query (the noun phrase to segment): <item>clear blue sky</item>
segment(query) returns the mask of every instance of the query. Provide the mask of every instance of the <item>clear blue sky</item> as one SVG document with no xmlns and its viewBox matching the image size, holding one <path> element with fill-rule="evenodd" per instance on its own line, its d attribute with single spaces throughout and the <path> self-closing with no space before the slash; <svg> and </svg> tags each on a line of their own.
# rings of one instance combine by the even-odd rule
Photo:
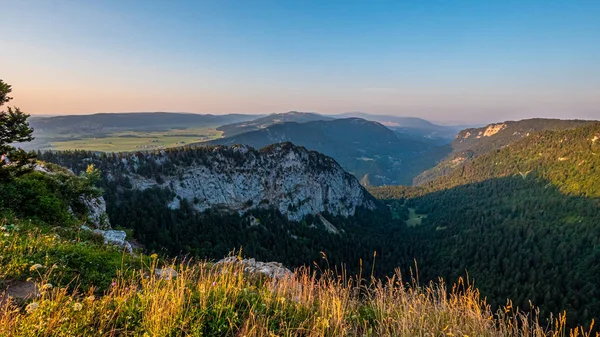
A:
<svg viewBox="0 0 600 337">
<path fill-rule="evenodd" d="M 413 116 L 448 122 L 485 122 L 536 116 L 600 118 L 600 1 L 200 1 L 5 1 L 0 21 L 0 77 L 14 86 L 14 104 L 31 113 L 80 113 L 134 111 L 184 111 L 204 113 L 248 112 L 261 113 L 295 110 L 335 113 L 350 111 Z"/>
</svg>

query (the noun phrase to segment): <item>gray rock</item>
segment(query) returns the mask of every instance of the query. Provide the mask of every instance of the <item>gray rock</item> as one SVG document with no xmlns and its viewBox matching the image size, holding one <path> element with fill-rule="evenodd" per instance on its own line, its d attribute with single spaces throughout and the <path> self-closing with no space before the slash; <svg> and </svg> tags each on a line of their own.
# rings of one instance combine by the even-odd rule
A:
<svg viewBox="0 0 600 337">
<path fill-rule="evenodd" d="M 93 232 L 101 235 L 104 239 L 104 243 L 118 246 L 124 249 L 129 253 L 134 253 L 131 244 L 124 239 L 126 239 L 126 235 L 125 231 L 117 230 L 103 230 L 97 229 Z"/>
<path fill-rule="evenodd" d="M 239 264 L 243 265 L 244 271 L 250 274 L 261 274 L 267 276 L 276 280 L 293 277 L 293 272 L 285 267 L 280 263 L 276 262 L 263 262 L 257 261 L 253 258 L 249 259 L 244 259 L 240 260 L 234 256 L 230 256 L 232 257 L 227 257 L 215 263 L 215 266 L 226 264 Z"/>
<path fill-rule="evenodd" d="M 92 198 L 84 196 L 80 196 L 80 201 L 85 205 L 88 210 L 88 214 L 87 214 L 89 222 L 97 229 L 109 229 L 110 225 L 106 211 L 106 202 L 102 196 L 96 198 Z"/>
<path fill-rule="evenodd" d="M 170 280 L 175 278 L 179 275 L 178 274 L 173 268 L 169 267 L 165 267 L 161 268 L 155 268 L 154 273 L 157 278 L 166 280 Z"/>
<path fill-rule="evenodd" d="M 212 208 L 225 208 L 242 214 L 251 209 L 264 208 L 276 208 L 290 220 L 299 221 L 309 214 L 314 215 L 325 212 L 346 217 L 353 215 L 358 207 L 374 209 L 376 205 L 355 177 L 346 172 L 331 158 L 284 142 L 258 151 L 246 146 L 215 147 L 203 161 L 189 166 L 182 166 L 171 175 L 162 177 L 165 182 L 161 186 L 168 186 L 176 195 L 169 205 L 173 209 L 177 209 L 184 198 L 200 212 Z M 132 158 L 126 167 L 130 168 L 129 177 L 135 189 L 143 190 L 158 185 L 155 180 L 136 175 L 133 171 L 137 163 Z M 166 161 L 167 155 L 163 153 L 154 153 L 152 158 L 159 166 Z"/>
</svg>

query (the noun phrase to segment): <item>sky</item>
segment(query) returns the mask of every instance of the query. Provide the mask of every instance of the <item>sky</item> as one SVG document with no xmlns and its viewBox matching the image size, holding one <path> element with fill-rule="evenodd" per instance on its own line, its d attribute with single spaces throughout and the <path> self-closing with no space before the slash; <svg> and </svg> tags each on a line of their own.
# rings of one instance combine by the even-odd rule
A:
<svg viewBox="0 0 600 337">
<path fill-rule="evenodd" d="M 332 114 L 352 111 L 424 118 L 442 123 L 478 123 L 535 117 L 600 119 L 600 1 L 507 0 L 405 1 L 259 1 L 154 1 L 112 0 L 94 1 L 0 0 L 0 78 L 13 86 L 13 104 L 30 114 L 83 114 L 101 112 L 165 111 L 207 113 L 268 113 L 295 110 Z"/>
</svg>

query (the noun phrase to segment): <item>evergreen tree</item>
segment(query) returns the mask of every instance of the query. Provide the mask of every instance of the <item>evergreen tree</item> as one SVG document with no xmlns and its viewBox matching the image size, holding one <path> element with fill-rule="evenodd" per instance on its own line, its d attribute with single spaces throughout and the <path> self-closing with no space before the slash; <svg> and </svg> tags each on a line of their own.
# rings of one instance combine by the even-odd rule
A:
<svg viewBox="0 0 600 337">
<path fill-rule="evenodd" d="M 16 107 L 8 107 L 6 111 L 0 111 L 0 179 L 7 180 L 13 175 L 19 175 L 32 169 L 35 156 L 33 152 L 25 152 L 24 150 L 16 148 L 10 144 L 18 142 L 27 142 L 33 140 L 33 130 L 27 121 L 29 116 Z M 13 98 L 8 96 L 12 91 L 12 87 L 0 79 L 0 107 L 9 102 Z"/>
</svg>

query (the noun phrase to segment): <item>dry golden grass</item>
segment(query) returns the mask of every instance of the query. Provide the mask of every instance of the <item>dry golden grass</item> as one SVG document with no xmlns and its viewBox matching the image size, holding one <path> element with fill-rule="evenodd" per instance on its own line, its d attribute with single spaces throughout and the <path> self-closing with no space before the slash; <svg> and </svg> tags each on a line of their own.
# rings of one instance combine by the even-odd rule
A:
<svg viewBox="0 0 600 337">
<path fill-rule="evenodd" d="M 566 330 L 564 313 L 550 327 L 541 326 L 537 317 L 514 311 L 510 303 L 498 313 L 494 313 L 480 298 L 478 291 L 462 280 L 448 290 L 442 281 L 421 286 L 415 281 L 404 283 L 399 273 L 390 279 L 365 281 L 358 277 L 350 277 L 329 272 L 319 273 L 302 269 L 295 272 L 293 277 L 281 280 L 272 280 L 245 274 L 240 264 L 213 265 L 205 262 L 172 264 L 179 274 L 172 280 L 162 279 L 151 273 L 157 262 L 155 258 L 152 265 L 132 276 L 117 278 L 110 289 L 101 296 L 94 294 L 94 288 L 82 293 L 70 293 L 65 289 L 46 286 L 43 274 L 38 280 L 40 289 L 44 289 L 39 298 L 20 304 L 13 302 L 0 309 L 0 336 L 262 336 L 541 336 L 591 336 L 581 328 L 574 330 Z"/>
</svg>

